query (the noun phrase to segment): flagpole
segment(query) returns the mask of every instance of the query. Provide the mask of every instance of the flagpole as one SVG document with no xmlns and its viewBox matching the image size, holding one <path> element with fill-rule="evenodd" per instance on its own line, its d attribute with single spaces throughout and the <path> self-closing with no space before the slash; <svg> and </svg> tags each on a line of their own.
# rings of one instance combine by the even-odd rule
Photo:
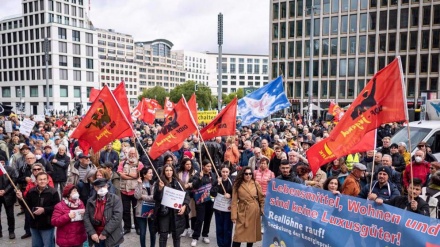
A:
<svg viewBox="0 0 440 247">
<path fill-rule="evenodd" d="M 196 129 L 200 138 L 199 142 L 202 141 L 203 143 L 204 148 L 205 146 L 205 151 L 207 152 L 208 156 L 214 170 L 215 171 L 218 178 L 221 178 L 216 168 L 208 150 L 200 132 L 196 123 L 193 116 L 191 111 L 183 94 L 182 93 L 182 97 L 184 101 L 185 107 L 188 109 L 192 123 L 193 123 L 195 127 L 196 125 Z M 223 183 L 220 183 L 221 187 L 222 187 L 225 194 L 227 193 L 223 185 Z"/>
<path fill-rule="evenodd" d="M 399 67 L 401 79 L 402 90 L 402 94 L 404 101 L 405 122 L 406 124 L 409 149 L 411 152 L 412 153 L 411 134 L 410 135 L 409 121 L 408 110 L 406 92 L 406 86 L 404 78 L 403 70 L 402 66 L 401 57 L 399 56 L 397 56 Z M 413 186 L 413 166 L 411 161 L 410 163 L 410 181 L 412 188 Z M 411 197 L 412 199 L 412 195 L 410 195 Z"/>
<path fill-rule="evenodd" d="M 373 180 L 375 165 L 375 160 L 376 150 L 375 150 L 377 143 L 377 129 L 375 130 L 374 147 L 374 156 L 373 158 L 372 169 L 370 183 L 369 194 L 371 194 L 372 188 Z"/>
<path fill-rule="evenodd" d="M 16 192 L 20 191 L 16 186 L 12 179 L 11 178 L 6 170 L 5 174 L 13 187 Z M 34 220 L 35 218 L 32 211 L 30 209 L 23 197 L 22 195 L 22 198 L 20 198 L 28 211 L 32 217 Z"/>
</svg>

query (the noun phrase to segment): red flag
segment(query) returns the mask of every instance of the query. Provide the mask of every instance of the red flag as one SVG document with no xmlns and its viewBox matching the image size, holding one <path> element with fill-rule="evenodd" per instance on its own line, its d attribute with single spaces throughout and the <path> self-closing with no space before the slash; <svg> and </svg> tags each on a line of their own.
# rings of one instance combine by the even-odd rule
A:
<svg viewBox="0 0 440 247">
<path fill-rule="evenodd" d="M 325 153 L 331 153 L 331 151 L 323 153 L 322 150 L 327 150 L 328 147 L 326 142 L 330 142 L 329 138 L 326 138 L 312 146 L 307 152 L 307 156 L 313 172 L 315 175 L 320 166 L 321 166 L 332 161 L 341 156 L 336 156 L 333 154 L 329 155 L 325 155 Z M 349 149 L 345 155 L 351 154 L 359 152 L 363 152 L 375 149 L 375 131 L 377 130 L 372 130 L 365 135 L 362 139 L 362 141 L 357 144 Z"/>
<path fill-rule="evenodd" d="M 131 117 L 129 104 L 126 91 L 125 88 L 125 84 L 123 80 L 113 91 L 114 96 L 120 106 L 128 121 L 131 121 Z M 125 131 L 119 136 L 118 135 L 117 139 L 125 137 L 130 137 L 134 135 L 132 128 L 130 128 Z"/>
<path fill-rule="evenodd" d="M 330 106 L 329 107 L 328 112 L 334 116 L 334 122 L 339 122 L 342 117 L 344 114 L 344 110 L 338 105 L 333 102 L 330 102 Z"/>
<path fill-rule="evenodd" d="M 94 102 L 100 91 L 99 89 L 91 88 L 90 94 L 89 97 L 89 102 Z"/>
<path fill-rule="evenodd" d="M 143 117 L 142 118 L 145 123 L 153 124 L 156 117 L 155 116 L 155 112 L 157 108 L 157 101 L 150 99 L 145 99 L 144 97 L 143 101 L 144 101 L 143 111 L 142 113 Z"/>
<path fill-rule="evenodd" d="M 197 106 L 196 97 L 195 92 L 188 101 L 188 105 L 194 120 L 197 125 L 198 123 Z"/>
<path fill-rule="evenodd" d="M 1 176 L 7 173 L 7 172 L 2 164 L 0 164 L 0 176 Z"/>
<path fill-rule="evenodd" d="M 234 98 L 209 124 L 200 131 L 203 140 L 208 140 L 220 136 L 235 135 L 236 127 L 236 120 L 237 102 L 237 98 Z"/>
<path fill-rule="evenodd" d="M 125 115 L 112 93 L 106 85 L 101 91 L 85 116 L 70 137 L 85 141 L 92 147 L 95 152 L 99 150 L 107 144 L 117 138 L 128 129 L 131 129 L 130 123 L 127 120 Z"/>
<path fill-rule="evenodd" d="M 331 132 L 325 145 L 312 146 L 308 152 L 308 158 L 313 170 L 320 166 L 318 160 L 331 156 L 340 157 L 350 153 L 351 149 L 362 140 L 366 133 L 377 128 L 380 124 L 398 121 L 403 121 L 407 119 L 405 94 L 403 90 L 403 77 L 400 62 L 400 58 L 396 58 L 392 63 L 377 73 L 361 92 L 351 105 L 335 128 Z M 318 153 L 321 158 L 315 157 Z"/>
<path fill-rule="evenodd" d="M 177 144 L 182 142 L 190 135 L 195 131 L 197 127 L 191 118 L 190 111 L 183 97 L 175 106 L 171 113 L 168 115 L 164 125 L 158 135 L 154 143 L 153 144 L 149 154 L 153 160 Z"/>
<path fill-rule="evenodd" d="M 172 112 L 174 107 L 175 107 L 175 104 L 169 100 L 169 97 L 166 97 L 164 105 L 164 116 L 166 117 Z"/>
<path fill-rule="evenodd" d="M 136 121 L 137 119 L 141 119 L 143 118 L 143 114 L 144 100 L 142 100 L 138 102 L 138 104 L 133 110 L 131 114 L 131 117 L 133 121 Z"/>
</svg>

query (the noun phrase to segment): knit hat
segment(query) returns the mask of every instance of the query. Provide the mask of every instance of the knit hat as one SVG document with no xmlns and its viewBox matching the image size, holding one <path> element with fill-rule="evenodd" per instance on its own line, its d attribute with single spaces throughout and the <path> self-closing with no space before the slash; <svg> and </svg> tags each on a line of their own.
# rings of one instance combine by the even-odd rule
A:
<svg viewBox="0 0 440 247">
<path fill-rule="evenodd" d="M 190 158 L 191 160 L 193 157 L 193 156 L 191 152 L 189 151 L 185 151 L 184 154 L 184 156 L 186 156 Z"/>
<path fill-rule="evenodd" d="M 386 172 L 389 178 L 391 177 L 391 171 L 389 167 L 387 166 L 382 166 L 378 169 L 377 173 L 382 172 L 380 171 L 385 172 Z"/>
<path fill-rule="evenodd" d="M 62 196 L 67 198 L 67 196 L 68 198 L 72 190 L 76 188 L 73 184 L 69 184 L 65 186 L 62 193 Z"/>
</svg>

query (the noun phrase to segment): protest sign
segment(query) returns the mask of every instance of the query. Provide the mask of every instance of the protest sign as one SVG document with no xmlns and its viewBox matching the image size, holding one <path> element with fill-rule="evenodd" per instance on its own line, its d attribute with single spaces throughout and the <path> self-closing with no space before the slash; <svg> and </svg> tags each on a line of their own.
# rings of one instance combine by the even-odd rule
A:
<svg viewBox="0 0 440 247">
<path fill-rule="evenodd" d="M 45 119 L 45 115 L 34 115 L 34 121 L 36 122 L 43 121 L 44 123 Z"/>
<path fill-rule="evenodd" d="M 210 110 L 208 111 L 198 111 L 197 113 L 198 123 L 207 123 L 211 122 L 217 115 L 219 113 L 215 110 Z"/>
<path fill-rule="evenodd" d="M 143 218 L 148 218 L 153 215 L 155 206 L 155 203 L 153 202 L 149 202 L 143 201 L 142 204 L 141 213 L 140 217 Z"/>
<path fill-rule="evenodd" d="M 32 131 L 35 124 L 35 122 L 29 119 L 24 119 L 21 123 L 19 131 L 22 134 L 26 136 L 30 136 L 30 134 Z"/>
<path fill-rule="evenodd" d="M 435 219 L 388 205 L 379 205 L 372 201 L 343 195 L 335 195 L 331 192 L 273 178 L 268 185 L 263 221 L 265 232 L 263 238 L 263 246 L 270 246 L 276 242 L 287 241 L 295 243 L 295 246 L 427 246 L 431 244 L 440 245 L 440 240 L 438 236 L 440 229 L 440 221 Z"/>
<path fill-rule="evenodd" d="M 231 198 L 227 199 L 224 195 L 218 193 L 214 200 L 213 208 L 223 212 L 230 212 L 231 210 Z"/>
<path fill-rule="evenodd" d="M 11 133 L 13 132 L 12 123 L 11 121 L 5 121 L 5 132 L 7 133 Z"/>
<path fill-rule="evenodd" d="M 211 200 L 210 193 L 211 187 L 212 189 L 212 184 L 209 183 L 209 184 L 204 185 L 197 189 L 195 189 L 193 190 L 194 194 L 194 200 L 196 204 L 200 204 L 205 202 Z"/>
<path fill-rule="evenodd" d="M 186 193 L 185 191 L 180 191 L 166 186 L 165 185 L 162 199 L 161 204 L 168 207 L 176 209 L 180 209 L 182 206 Z"/>
</svg>

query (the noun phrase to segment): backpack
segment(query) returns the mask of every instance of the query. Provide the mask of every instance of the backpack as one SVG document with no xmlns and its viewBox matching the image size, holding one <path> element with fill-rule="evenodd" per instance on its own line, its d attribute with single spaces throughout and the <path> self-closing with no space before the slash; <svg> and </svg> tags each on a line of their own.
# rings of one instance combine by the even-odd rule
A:
<svg viewBox="0 0 440 247">
<path fill-rule="evenodd" d="M 422 190 L 422 195 L 419 196 L 429 204 L 429 210 L 431 219 L 432 218 L 440 218 L 439 204 L 439 200 L 440 199 L 436 198 L 440 196 L 440 192 L 438 192 L 435 194 L 431 196 L 429 193 L 426 193 L 426 188 L 425 186 Z"/>
</svg>

